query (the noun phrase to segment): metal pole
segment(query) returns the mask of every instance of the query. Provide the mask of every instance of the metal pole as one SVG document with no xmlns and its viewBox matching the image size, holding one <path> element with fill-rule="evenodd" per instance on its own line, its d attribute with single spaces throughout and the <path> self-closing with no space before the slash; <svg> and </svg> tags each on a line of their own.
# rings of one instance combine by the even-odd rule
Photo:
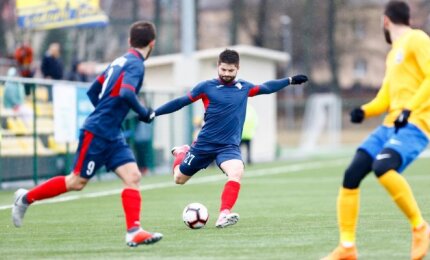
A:
<svg viewBox="0 0 430 260">
<path fill-rule="evenodd" d="M 190 70 L 188 74 L 186 79 L 182 82 L 188 86 L 194 85 L 197 78 L 197 62 L 193 54 L 196 48 L 196 10 L 195 6 L 196 6 L 195 0 L 183 0 L 181 8 L 181 29 L 182 31 L 181 48 L 184 59 L 182 67 L 183 66 L 187 67 Z M 186 125 L 185 138 L 186 142 L 192 141 L 193 123 L 192 125 L 193 117 L 193 111 L 191 105 L 187 112 L 188 120 L 188 124 Z"/>
<path fill-rule="evenodd" d="M 37 139 L 36 141 L 37 135 L 37 126 L 36 121 L 37 117 L 36 108 L 36 84 L 32 84 L 32 91 L 33 119 L 33 150 L 34 148 L 33 155 L 33 180 L 35 185 L 39 184 L 38 183 L 38 165 L 37 158 L 38 160 L 37 149 Z"/>
<path fill-rule="evenodd" d="M 195 33 L 196 29 L 195 22 L 195 0 L 183 0 L 181 8 L 181 20 L 182 18 L 181 27 L 182 36 L 181 43 L 181 47 L 182 53 L 186 56 L 191 56 L 194 51 L 196 46 Z"/>
</svg>

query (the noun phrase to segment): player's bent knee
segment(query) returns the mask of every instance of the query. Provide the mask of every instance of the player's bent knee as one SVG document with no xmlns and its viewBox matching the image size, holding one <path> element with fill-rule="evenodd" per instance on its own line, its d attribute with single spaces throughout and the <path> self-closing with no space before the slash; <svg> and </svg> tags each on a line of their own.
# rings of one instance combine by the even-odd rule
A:
<svg viewBox="0 0 430 260">
<path fill-rule="evenodd" d="M 367 175 L 371 170 L 372 163 L 373 159 L 368 153 L 362 150 L 358 150 L 353 159 L 351 163 L 345 172 L 343 182 L 343 188 L 354 189 L 358 188 L 361 182 Z"/>
<path fill-rule="evenodd" d="M 398 170 L 402 164 L 402 160 L 400 154 L 396 151 L 392 149 L 388 148 L 384 148 L 376 157 L 376 158 L 373 163 L 372 168 L 375 174 L 378 178 L 380 177 L 390 170 Z"/>
<path fill-rule="evenodd" d="M 176 177 L 174 178 L 175 184 L 182 185 L 186 183 L 186 180 Z"/>
<path fill-rule="evenodd" d="M 175 184 L 182 185 L 186 183 L 189 179 L 190 177 L 179 172 L 178 172 L 174 174 L 174 180 Z"/>
<path fill-rule="evenodd" d="M 83 189 L 86 185 L 88 181 L 88 180 L 76 175 L 72 174 L 66 177 L 66 187 L 68 191 L 79 191 Z"/>
<path fill-rule="evenodd" d="M 125 185 L 132 187 L 139 186 L 141 178 L 141 173 L 136 171 L 133 171 L 124 178 L 124 181 Z"/>
<path fill-rule="evenodd" d="M 227 174 L 228 178 L 228 180 L 233 181 L 240 182 L 241 179 L 243 175 L 243 171 L 235 171 L 237 172 L 232 172 Z"/>
</svg>

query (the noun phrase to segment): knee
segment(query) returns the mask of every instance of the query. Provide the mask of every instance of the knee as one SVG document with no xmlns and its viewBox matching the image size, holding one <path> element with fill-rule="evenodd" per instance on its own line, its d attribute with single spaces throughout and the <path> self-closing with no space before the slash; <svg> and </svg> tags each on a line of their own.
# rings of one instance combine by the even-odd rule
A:
<svg viewBox="0 0 430 260">
<path fill-rule="evenodd" d="M 174 176 L 174 180 L 175 184 L 181 185 L 185 184 L 187 180 L 184 178 L 179 174 L 175 174 Z"/>
<path fill-rule="evenodd" d="M 351 163 L 347 169 L 344 174 L 343 184 L 343 188 L 354 189 L 358 188 L 361 182 L 367 175 L 371 170 L 372 158 L 366 151 L 359 149 L 355 155 Z"/>
<path fill-rule="evenodd" d="M 402 161 L 401 157 L 399 153 L 391 149 L 383 149 L 377 156 L 375 161 L 374 161 L 372 165 L 372 169 L 377 177 L 379 178 L 380 177 L 390 170 L 397 170 L 401 165 Z"/>
<path fill-rule="evenodd" d="M 138 187 L 140 183 L 141 177 L 141 176 L 140 172 L 136 171 L 134 171 L 129 174 L 128 174 L 124 180 L 125 185 L 131 187 Z"/>
<path fill-rule="evenodd" d="M 355 167 L 351 167 L 351 166 L 345 171 L 344 175 L 343 184 L 343 188 L 354 189 L 358 188 L 362 180 L 362 179 L 368 174 L 360 169 L 361 168 Z"/>
<path fill-rule="evenodd" d="M 79 191 L 83 189 L 86 185 L 88 181 L 88 180 L 85 179 L 78 176 L 73 175 L 71 176 L 69 175 L 66 179 L 66 187 L 68 191 Z"/>
<path fill-rule="evenodd" d="M 228 173 L 227 174 L 229 180 L 233 181 L 240 182 L 244 172 L 244 168 L 242 167 L 240 168 L 234 169 L 234 170 Z"/>
</svg>

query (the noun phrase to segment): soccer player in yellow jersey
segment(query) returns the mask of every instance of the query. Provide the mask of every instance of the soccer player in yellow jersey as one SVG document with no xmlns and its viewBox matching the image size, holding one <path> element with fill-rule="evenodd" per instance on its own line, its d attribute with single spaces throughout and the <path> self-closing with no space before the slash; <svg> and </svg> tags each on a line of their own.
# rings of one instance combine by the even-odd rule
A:
<svg viewBox="0 0 430 260">
<path fill-rule="evenodd" d="M 330 260 L 341 260 L 357 259 L 358 255 L 355 240 L 359 209 L 360 193 L 359 184 L 373 170 L 379 182 L 386 190 L 393 200 L 409 221 L 412 231 L 412 238 L 411 259 L 422 259 L 426 254 L 430 243 L 428 223 L 424 220 L 410 187 L 401 173 L 426 148 L 430 135 L 430 39 L 423 31 L 414 29 L 409 26 L 410 14 L 409 7 L 404 1 L 390 1 L 386 6 L 383 18 L 383 29 L 386 41 L 393 46 L 386 59 L 386 73 L 382 86 L 377 95 L 372 101 L 351 111 L 351 122 L 360 123 L 366 118 L 387 113 L 382 125 L 376 128 L 371 134 L 358 148 L 350 166 L 346 169 L 337 200 L 337 213 L 340 232 L 340 245 L 323 259 Z"/>
</svg>

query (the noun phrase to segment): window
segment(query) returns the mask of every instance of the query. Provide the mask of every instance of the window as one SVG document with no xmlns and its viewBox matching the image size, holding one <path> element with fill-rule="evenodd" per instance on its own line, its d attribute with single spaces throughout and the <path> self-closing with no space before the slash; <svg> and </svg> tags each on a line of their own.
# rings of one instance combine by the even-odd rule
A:
<svg viewBox="0 0 430 260">
<path fill-rule="evenodd" d="M 353 23 L 353 30 L 354 38 L 357 39 L 362 39 L 364 38 L 366 34 L 365 30 L 365 26 L 364 22 L 355 20 Z"/>
<path fill-rule="evenodd" d="M 356 59 L 354 63 L 354 77 L 357 78 L 362 78 L 366 76 L 367 72 L 367 61 L 364 59 Z"/>
</svg>

